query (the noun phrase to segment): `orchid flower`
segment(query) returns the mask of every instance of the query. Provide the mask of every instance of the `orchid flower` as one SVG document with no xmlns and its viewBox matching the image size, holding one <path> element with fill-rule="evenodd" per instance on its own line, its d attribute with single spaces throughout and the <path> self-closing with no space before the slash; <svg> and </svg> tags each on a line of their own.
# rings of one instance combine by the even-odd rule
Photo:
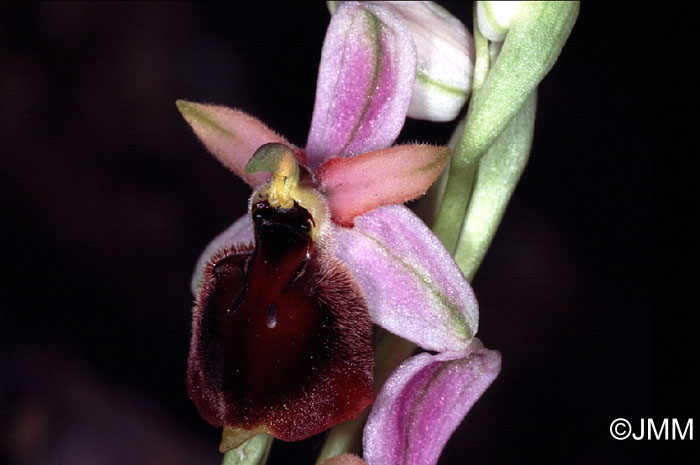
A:
<svg viewBox="0 0 700 465">
<path fill-rule="evenodd" d="M 402 127 L 413 95 L 417 64 L 415 40 L 405 19 L 380 5 L 342 2 L 333 15 L 323 47 L 314 110 L 306 148 L 297 147 L 253 117 L 235 109 L 178 100 L 178 109 L 210 152 L 254 189 L 247 213 L 209 244 L 200 258 L 191 285 L 196 298 L 188 366 L 188 393 L 205 420 L 223 429 L 222 452 L 236 448 L 260 432 L 288 441 L 304 439 L 360 414 L 375 399 L 371 337 L 372 322 L 432 352 L 415 355 L 398 368 L 377 396 L 364 433 L 364 459 L 370 464 L 435 463 L 446 440 L 500 370 L 500 354 L 484 349 L 476 338 L 479 309 L 473 292 L 453 258 L 429 228 L 402 203 L 422 195 L 435 180 L 449 160 L 449 148 L 424 145 L 393 145 Z"/>
</svg>

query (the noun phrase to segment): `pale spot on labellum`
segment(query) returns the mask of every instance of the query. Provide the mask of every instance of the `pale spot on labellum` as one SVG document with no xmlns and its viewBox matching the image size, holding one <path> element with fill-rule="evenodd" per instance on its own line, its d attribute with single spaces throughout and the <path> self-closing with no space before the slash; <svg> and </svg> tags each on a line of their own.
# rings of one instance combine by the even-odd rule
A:
<svg viewBox="0 0 700 465">
<path fill-rule="evenodd" d="M 276 326 L 277 322 L 277 309 L 275 304 L 272 303 L 267 306 L 266 313 L 266 324 L 268 328 L 272 329 Z"/>
</svg>

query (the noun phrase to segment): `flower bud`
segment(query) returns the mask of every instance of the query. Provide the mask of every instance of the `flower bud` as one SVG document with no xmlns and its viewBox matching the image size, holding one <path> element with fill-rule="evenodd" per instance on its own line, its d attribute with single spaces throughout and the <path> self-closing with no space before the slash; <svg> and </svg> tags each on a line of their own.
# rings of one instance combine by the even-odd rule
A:
<svg viewBox="0 0 700 465">
<path fill-rule="evenodd" d="M 523 2 L 517 1 L 477 1 L 477 18 L 480 31 L 488 40 L 495 42 L 503 42 L 513 22 L 519 15 Z"/>
<path fill-rule="evenodd" d="M 461 22 L 447 11 L 434 2 L 380 1 L 382 2 L 362 2 L 382 7 L 400 19 L 409 29 L 416 48 L 417 61 L 414 88 L 407 115 L 412 118 L 435 121 L 449 121 L 455 119 L 471 92 L 475 50 L 472 36 Z M 333 14 L 339 2 L 327 2 L 329 9 Z"/>
<path fill-rule="evenodd" d="M 416 47 L 417 56 L 416 75 L 413 95 L 409 105 L 408 116 L 412 118 L 435 121 L 449 121 L 456 118 L 471 91 L 474 61 L 474 41 L 464 24 L 435 2 L 381 2 L 404 20 L 411 31 Z"/>
</svg>

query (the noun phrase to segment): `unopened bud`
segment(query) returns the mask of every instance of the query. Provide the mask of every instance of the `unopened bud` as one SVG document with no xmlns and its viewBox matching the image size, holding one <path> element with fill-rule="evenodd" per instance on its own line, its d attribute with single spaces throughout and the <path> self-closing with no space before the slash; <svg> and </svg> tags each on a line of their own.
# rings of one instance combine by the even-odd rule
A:
<svg viewBox="0 0 700 465">
<path fill-rule="evenodd" d="M 519 1 L 477 1 L 477 18 L 480 31 L 484 37 L 494 42 L 500 42 L 504 41 L 507 33 L 513 22 L 519 15 L 523 2 Z"/>
</svg>

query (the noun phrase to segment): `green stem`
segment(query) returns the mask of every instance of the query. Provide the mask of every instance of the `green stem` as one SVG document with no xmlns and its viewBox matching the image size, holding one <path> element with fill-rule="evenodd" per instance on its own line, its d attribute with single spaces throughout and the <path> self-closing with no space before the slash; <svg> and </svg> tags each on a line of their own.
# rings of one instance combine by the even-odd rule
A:
<svg viewBox="0 0 700 465">
<path fill-rule="evenodd" d="M 480 90 L 488 75 L 492 60 L 489 53 L 489 41 L 482 35 L 478 26 L 476 7 L 476 2 L 473 8 L 474 20 L 473 27 L 474 31 L 475 51 L 476 52 L 473 76 L 472 89 L 472 95 L 476 93 Z"/>
<path fill-rule="evenodd" d="M 481 159 L 475 181 L 470 203 L 461 229 L 454 257 L 466 278 L 471 281 L 485 255 L 499 225 L 508 203 L 528 160 L 533 135 L 536 105 L 536 91 L 531 95 L 501 134 Z"/>
<path fill-rule="evenodd" d="M 358 453 L 361 447 L 361 434 L 370 410 L 370 406 L 356 418 L 337 425 L 331 429 L 324 443 L 324 445 L 317 459 L 316 464 L 318 465 L 325 460 L 340 455 L 347 453 Z"/>
<path fill-rule="evenodd" d="M 474 34 L 476 53 L 471 97 L 468 113 L 465 118 L 458 126 L 453 136 L 457 143 L 451 144 L 453 151 L 449 167 L 449 172 L 433 229 L 433 231 L 450 253 L 455 254 L 460 229 L 465 216 L 479 159 L 478 157 L 466 157 L 468 144 L 464 141 L 465 127 L 470 118 L 471 111 L 475 100 L 488 76 L 491 61 L 488 41 L 481 33 L 478 26 L 475 3 L 474 10 Z"/>
<path fill-rule="evenodd" d="M 457 245 L 458 237 L 462 222 L 465 216 L 467 206 L 471 192 L 476 166 L 475 164 L 469 164 L 455 163 L 454 158 L 450 165 L 450 173 L 446 185 L 442 203 L 439 210 L 433 230 L 435 234 L 442 242 L 450 253 L 454 254 Z"/>
</svg>

